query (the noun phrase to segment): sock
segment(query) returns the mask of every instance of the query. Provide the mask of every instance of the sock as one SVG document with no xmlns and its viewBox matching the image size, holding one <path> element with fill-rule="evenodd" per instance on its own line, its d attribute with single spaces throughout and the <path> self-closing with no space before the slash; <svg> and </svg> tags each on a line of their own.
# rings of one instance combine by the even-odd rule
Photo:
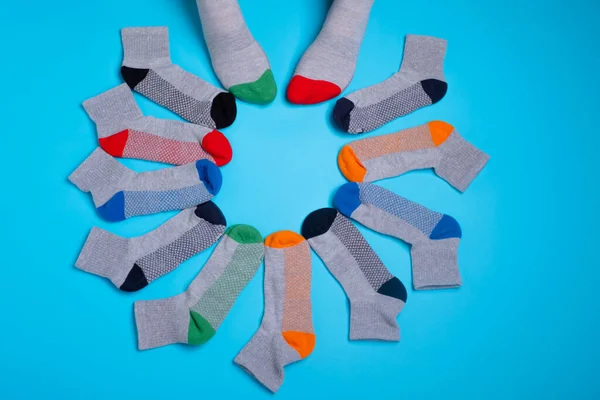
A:
<svg viewBox="0 0 600 400">
<path fill-rule="evenodd" d="M 338 126 L 345 131 L 353 134 L 371 131 L 397 118 L 408 114 L 418 109 L 438 102 L 446 95 L 447 87 L 443 72 L 443 62 L 446 50 L 446 40 L 427 36 L 407 35 L 405 45 L 403 61 L 399 71 L 381 83 L 353 92 L 338 100 L 333 111 L 333 117 Z"/>
<path fill-rule="evenodd" d="M 306 357 L 312 352 L 315 345 L 315 337 L 312 321 L 312 312 L 310 295 L 311 285 L 311 256 L 309 246 L 303 237 L 291 231 L 279 231 L 265 238 L 265 272 L 264 285 L 265 309 L 261 325 L 250 341 L 240 352 L 234 361 L 270 390 L 275 393 L 282 384 L 284 377 L 283 367 Z"/>
<path fill-rule="evenodd" d="M 433 168 L 436 174 L 458 190 L 463 193 L 487 163 L 489 156 L 478 149 L 462 138 L 452 125 L 441 121 L 433 121 L 426 124 L 400 131 L 395 133 L 368 138 L 352 142 L 342 148 L 338 156 L 338 164 L 341 171 L 348 180 L 355 182 L 370 182 L 400 175 L 411 170 L 427 168 Z"/>
<path fill-rule="evenodd" d="M 96 124 L 100 147 L 112 156 L 141 159 L 179 165 L 202 159 L 206 159 L 220 166 L 227 164 L 231 160 L 232 150 L 228 140 L 221 132 L 193 124 L 144 116 L 134 100 L 132 92 L 126 84 L 122 84 L 101 94 L 87 100 L 82 104 L 90 117 Z"/>
<path fill-rule="evenodd" d="M 341 284 L 350 302 L 350 340 L 369 340 L 400 341 L 400 331 L 395 319 L 403 308 L 407 299 L 406 289 L 400 280 L 391 274 L 355 226 L 345 217 L 332 208 L 323 208 L 309 214 L 303 223 L 302 234 L 308 241 L 311 247 L 319 256 L 329 270 Z"/>
<path fill-rule="evenodd" d="M 226 222 L 221 210 L 211 201 L 192 208 L 184 210 L 154 230 L 142 236 L 131 238 L 124 238 L 96 227 L 92 229 L 75 264 L 81 270 L 107 278 L 121 290 L 129 292 L 140 290 L 156 279 L 172 271 L 181 263 L 211 246 L 222 236 L 225 230 Z"/>
<path fill-rule="evenodd" d="M 212 128 L 223 128 L 229 126 L 234 122 L 237 112 L 235 98 L 232 94 L 223 91 L 184 70 L 171 62 L 170 57 L 168 31 L 167 27 L 151 27 L 147 28 L 122 28 L 122 41 L 124 49 L 124 57 L 121 69 L 121 75 L 129 87 L 175 113 L 190 122 Z"/>
<path fill-rule="evenodd" d="M 140 350 L 150 349 L 176 343 L 200 345 L 212 338 L 230 310 L 239 294 L 255 274 L 262 261 L 264 250 L 261 234 L 253 227 L 246 225 L 235 225 L 228 228 L 208 261 L 184 293 L 169 298 L 150 301 L 136 301 L 134 307 L 136 324 L 138 333 L 138 346 Z"/>
<path fill-rule="evenodd" d="M 69 177 L 69 180 L 84 192 L 91 192 L 98 213 L 105 219 L 109 221 L 120 221 L 133 216 L 144 215 L 173 210 L 182 210 L 209 201 L 217 194 L 220 189 L 222 181 L 221 173 L 218 167 L 208 160 L 202 160 L 176 167 L 140 173 L 135 172 L 125 167 L 101 149 L 97 148 Z"/>
<path fill-rule="evenodd" d="M 458 247 L 462 233 L 458 222 L 450 216 L 433 211 L 397 195 L 384 188 L 369 183 L 348 183 L 339 188 L 334 197 L 334 204 L 341 213 L 380 233 L 392 236 L 411 244 L 411 251 L 413 278 L 413 285 L 416 290 L 460 287 L 461 283 L 457 260 Z"/>
<path fill-rule="evenodd" d="M 277 90 L 275 81 L 266 54 L 249 31 L 237 0 L 224 0 L 216 2 L 212 0 L 196 0 L 201 20 L 203 33 L 210 55 L 213 67 L 223 86 L 232 94 L 238 98 L 249 103 L 264 104 L 272 102 L 276 96 Z"/>
<path fill-rule="evenodd" d="M 290 102 L 297 104 L 313 104 L 322 102 L 338 96 L 349 84 L 353 76 L 359 51 L 367 25 L 372 5 L 375 0 L 334 0 L 327 15 L 325 22 L 318 36 L 306 51 L 298 64 L 287 89 L 287 97 Z"/>
</svg>

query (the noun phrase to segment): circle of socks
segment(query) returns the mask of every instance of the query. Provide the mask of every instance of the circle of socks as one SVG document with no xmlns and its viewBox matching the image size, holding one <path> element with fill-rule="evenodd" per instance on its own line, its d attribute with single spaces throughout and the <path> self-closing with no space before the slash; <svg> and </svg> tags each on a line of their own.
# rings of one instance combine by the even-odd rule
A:
<svg viewBox="0 0 600 400">
<path fill-rule="evenodd" d="M 121 74 L 124 80 L 130 88 L 180 116 L 190 122 L 212 128 L 223 128 L 231 125 L 236 118 L 237 110 L 234 96 L 189 73 L 171 62 L 167 27 L 139 27 L 135 28 L 123 28 L 121 32 L 124 53 L 124 57 L 121 69 Z"/>
<path fill-rule="evenodd" d="M 458 222 L 450 216 L 433 211 L 400 196 L 384 188 L 368 183 L 347 183 L 339 188 L 334 197 L 334 205 L 341 213 L 380 233 L 395 237 L 411 245 L 411 251 L 413 278 L 413 285 L 416 290 L 460 287 L 461 283 L 457 259 L 460 240 L 462 233 Z"/>
<path fill-rule="evenodd" d="M 338 164 L 341 171 L 348 180 L 355 182 L 370 182 L 396 176 L 415 169 L 433 168 L 436 174 L 458 190 L 464 192 L 472 181 L 479 173 L 489 160 L 489 156 L 481 151 L 465 140 L 461 136 L 452 125 L 441 121 L 433 121 L 426 124 L 400 131 L 395 133 L 357 140 L 346 145 L 340 150 L 338 157 Z"/>
<path fill-rule="evenodd" d="M 112 156 L 147 160 L 179 165 L 202 159 L 206 159 L 220 166 L 227 164 L 231 160 L 232 151 L 229 141 L 221 132 L 195 124 L 144 116 L 135 101 L 132 92 L 126 84 L 122 84 L 83 102 L 83 106 L 90 117 L 96 124 L 100 147 Z"/>
<path fill-rule="evenodd" d="M 400 341 L 400 330 L 395 320 L 407 301 L 407 290 L 399 279 L 391 274 L 355 226 L 345 217 L 333 208 L 324 208 L 315 211 L 308 215 L 302 225 L 302 234 L 308 241 L 312 249 L 316 252 L 328 269 L 341 284 L 350 302 L 350 340 L 369 340 Z"/>
<path fill-rule="evenodd" d="M 323 26 L 318 36 L 305 52 L 298 64 L 287 88 L 287 99 L 294 104 L 316 104 L 336 97 L 348 86 L 354 74 L 359 51 L 366 29 L 370 13 L 374 0 L 334 0 L 329 10 Z"/>
<path fill-rule="evenodd" d="M 197 0 L 197 4 L 201 21 L 203 33 L 210 55 L 211 60 L 214 70 L 223 86 L 237 98 L 250 103 L 267 104 L 273 101 L 276 96 L 277 89 L 273 74 L 267 57 L 264 51 L 251 34 L 246 24 L 237 0 L 224 0 L 220 1 L 208 0 Z"/>
<path fill-rule="evenodd" d="M 137 173 L 126 167 L 98 147 L 69 177 L 69 180 L 84 192 L 91 192 L 97 212 L 105 219 L 109 221 L 120 221 L 133 216 L 144 215 L 173 210 L 182 210 L 211 200 L 220 190 L 222 182 L 221 172 L 217 166 L 208 160 L 201 160 L 180 166 L 147 172 Z"/>
<path fill-rule="evenodd" d="M 213 337 L 242 290 L 254 276 L 262 261 L 264 253 L 263 238 L 255 228 L 247 225 L 235 225 L 228 228 L 208 261 L 184 293 L 165 299 L 135 302 L 134 307 L 138 338 L 138 346 L 140 350 L 150 349 L 176 343 L 195 345 L 203 344 Z"/>
<path fill-rule="evenodd" d="M 306 357 L 313 351 L 316 339 L 312 325 L 311 286 L 311 257 L 309 245 L 301 235 L 290 231 L 279 231 L 268 236 L 265 240 L 265 264 L 264 291 L 265 305 L 263 318 L 260 327 L 249 342 L 240 352 L 234 361 L 270 390 L 275 393 L 283 383 L 285 366 Z"/>
<path fill-rule="evenodd" d="M 172 271 L 182 262 L 212 246 L 225 233 L 226 221 L 221 211 L 214 203 L 209 201 L 194 208 L 184 210 L 154 230 L 142 236 L 131 238 L 124 238 L 96 227 L 92 228 L 75 264 L 81 270 L 107 278 L 121 290 L 129 292 L 140 290 L 156 279 Z"/>
<path fill-rule="evenodd" d="M 443 62 L 446 51 L 447 44 L 445 40 L 427 36 L 407 35 L 405 44 L 403 60 L 400 70 L 389 78 L 378 84 L 353 92 L 338 100 L 333 111 L 333 119 L 342 130 L 354 134 L 371 131 L 397 118 L 408 114 L 420 108 L 437 103 L 444 97 L 447 91 L 447 85 L 443 72 Z"/>
</svg>

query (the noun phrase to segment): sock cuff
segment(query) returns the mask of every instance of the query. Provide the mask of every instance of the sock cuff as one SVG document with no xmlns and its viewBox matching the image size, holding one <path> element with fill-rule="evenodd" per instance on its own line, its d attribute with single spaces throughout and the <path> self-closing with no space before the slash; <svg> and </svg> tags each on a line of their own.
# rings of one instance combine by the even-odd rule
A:
<svg viewBox="0 0 600 400">
<path fill-rule="evenodd" d="M 133 171 L 129 170 L 100 148 L 97 148 L 77 168 L 68 178 L 74 185 L 78 187 L 81 191 L 88 192 L 94 188 L 107 185 L 113 183 L 126 175 L 134 175 Z"/>
<path fill-rule="evenodd" d="M 113 234 L 97 227 L 93 227 L 89 234 L 83 247 L 75 263 L 76 267 L 86 272 L 110 279 L 117 287 L 120 287 L 129 271 L 119 268 L 128 250 L 128 239 Z"/>
<path fill-rule="evenodd" d="M 446 40 L 430 36 L 414 35 L 410 34 L 406 36 L 403 59 L 401 67 L 402 68 L 417 72 L 421 75 L 427 75 L 431 78 L 436 78 L 444 80 L 443 71 L 443 63 L 447 46 Z"/>
<path fill-rule="evenodd" d="M 390 304 L 376 302 L 377 299 L 351 302 L 350 309 L 350 340 L 369 340 L 400 341 L 400 330 L 395 319 L 404 306 L 404 302 L 399 300 L 390 298 Z"/>
<path fill-rule="evenodd" d="M 456 238 L 442 240 L 416 244 L 412 246 L 411 252 L 413 279 L 413 286 L 415 290 L 439 289 L 460 287 L 462 283 L 459 271 L 458 260 L 458 247 L 460 239 Z"/>
<path fill-rule="evenodd" d="M 142 112 L 135 101 L 133 94 L 127 84 L 122 84 L 89 99 L 83 101 L 83 107 L 91 119 L 97 124 L 105 124 L 113 122 L 125 121 L 139 118 L 143 116 Z"/>
<path fill-rule="evenodd" d="M 136 301 L 134 304 L 135 321 L 138 335 L 138 346 L 139 350 L 145 350 L 163 346 L 174 343 L 187 343 L 187 330 L 189 323 L 185 324 L 181 324 L 181 311 L 178 307 L 179 303 L 178 296 L 164 299 L 147 301 Z"/>
<path fill-rule="evenodd" d="M 171 64 L 170 55 L 168 29 L 167 27 L 134 27 L 130 28 L 123 28 L 121 32 L 124 54 L 123 65 L 136 68 L 148 68 L 152 66 Z"/>
</svg>

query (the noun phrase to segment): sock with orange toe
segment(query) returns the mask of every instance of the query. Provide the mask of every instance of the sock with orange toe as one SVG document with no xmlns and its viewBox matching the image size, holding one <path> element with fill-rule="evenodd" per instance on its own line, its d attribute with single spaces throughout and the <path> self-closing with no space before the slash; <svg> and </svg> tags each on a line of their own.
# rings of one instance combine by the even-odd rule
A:
<svg viewBox="0 0 600 400">
<path fill-rule="evenodd" d="M 348 86 L 354 74 L 357 58 L 367 25 L 370 13 L 374 0 L 334 0 L 319 35 L 306 51 L 298 64 L 287 90 L 287 99 L 294 104 L 316 104 L 336 97 Z"/>
<path fill-rule="evenodd" d="M 436 174 L 458 190 L 464 192 L 470 184 L 488 162 L 489 156 L 465 140 L 455 129 L 452 125 L 441 121 L 433 121 L 423 125 L 399 131 L 395 133 L 368 138 L 352 142 L 342 148 L 338 156 L 338 164 L 341 171 L 347 179 L 353 182 L 372 182 L 378 180 L 397 176 L 415 169 L 433 168 Z"/>
<path fill-rule="evenodd" d="M 283 367 L 308 356 L 313 350 L 315 343 L 315 335 L 313 330 L 310 292 L 311 288 L 311 256 L 308 242 L 299 234 L 289 231 L 279 231 L 265 238 L 265 273 L 264 284 L 265 310 L 260 328 L 237 356 L 234 361 L 270 390 L 275 393 L 283 383 L 284 375 Z"/>
</svg>

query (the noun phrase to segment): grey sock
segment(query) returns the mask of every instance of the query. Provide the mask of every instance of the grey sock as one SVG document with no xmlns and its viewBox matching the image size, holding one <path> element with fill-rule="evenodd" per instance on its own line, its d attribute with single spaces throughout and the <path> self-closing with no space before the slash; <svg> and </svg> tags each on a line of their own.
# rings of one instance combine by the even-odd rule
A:
<svg viewBox="0 0 600 400">
<path fill-rule="evenodd" d="M 122 28 L 122 40 L 124 51 L 124 56 L 121 73 L 129 87 L 191 122 L 211 128 L 221 128 L 229 126 L 235 120 L 236 112 L 235 97 L 229 93 L 225 92 L 189 73 L 171 62 L 170 57 L 168 31 L 167 27 Z"/>
<path fill-rule="evenodd" d="M 195 345 L 203 344 L 213 337 L 233 305 L 239 294 L 255 274 L 261 263 L 264 253 L 262 237 L 256 229 L 247 225 L 234 225 L 227 230 L 206 264 L 184 293 L 169 298 L 150 301 L 136 301 L 134 307 L 138 336 L 138 346 L 140 350 L 149 349 L 175 343 Z"/>
<path fill-rule="evenodd" d="M 390 273 L 356 227 L 345 217 L 332 208 L 325 208 L 313 212 L 305 220 L 302 227 L 302 234 L 308 241 L 312 249 L 317 253 L 329 270 L 340 283 L 350 301 L 350 340 L 371 339 L 397 341 L 401 338 L 396 318 L 406 303 L 407 293 L 401 281 Z"/>
<path fill-rule="evenodd" d="M 333 112 L 334 119 L 343 130 L 352 133 L 359 133 L 371 131 L 397 118 L 408 114 L 420 108 L 436 103 L 446 95 L 447 85 L 443 72 L 443 62 L 446 50 L 446 40 L 427 36 L 407 35 L 406 40 L 403 60 L 400 70 L 389 78 L 378 84 L 353 92 L 338 100 Z"/>
<path fill-rule="evenodd" d="M 392 236 L 411 244 L 411 252 L 413 276 L 413 285 L 416 290 L 460 287 L 462 283 L 457 262 L 458 247 L 462 233 L 459 225 L 454 218 L 431 210 L 395 194 L 387 189 L 368 183 L 348 183 L 339 188 L 334 197 L 334 204 L 341 213 L 378 232 Z"/>
<path fill-rule="evenodd" d="M 220 189 L 222 181 L 221 172 L 216 165 L 207 160 L 202 160 L 176 167 L 140 173 L 135 172 L 127 168 L 101 149 L 97 148 L 69 177 L 69 180 L 84 192 L 91 192 L 94 203 L 99 214 L 108 221 L 120 221 L 133 216 L 150 214 L 172 210 L 181 210 L 193 207 L 211 200 Z"/>
<path fill-rule="evenodd" d="M 131 292 L 140 290 L 154 280 L 172 271 L 181 263 L 211 246 L 221 237 L 225 230 L 225 219 L 219 208 L 211 201 L 193 208 L 182 211 L 156 229 L 142 236 L 131 238 L 123 238 L 97 227 L 93 227 L 75 264 L 79 268 L 87 272 L 107 278 L 121 290 Z"/>
</svg>

